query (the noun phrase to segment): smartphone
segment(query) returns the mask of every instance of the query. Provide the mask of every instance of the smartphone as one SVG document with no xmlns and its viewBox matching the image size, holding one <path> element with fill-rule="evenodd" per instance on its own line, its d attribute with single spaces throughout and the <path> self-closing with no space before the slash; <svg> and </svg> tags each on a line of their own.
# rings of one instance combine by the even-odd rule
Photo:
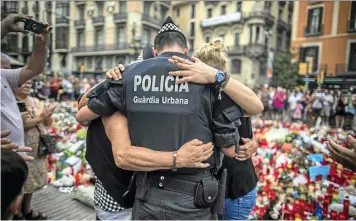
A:
<svg viewBox="0 0 356 221">
<path fill-rule="evenodd" d="M 23 102 L 17 102 L 18 107 L 21 113 L 22 112 L 26 112 L 26 104 Z"/>
<path fill-rule="evenodd" d="M 42 33 L 44 29 L 44 25 L 41 23 L 31 19 L 26 19 L 24 27 L 24 31 L 25 30 L 38 34 L 41 34 Z"/>
</svg>

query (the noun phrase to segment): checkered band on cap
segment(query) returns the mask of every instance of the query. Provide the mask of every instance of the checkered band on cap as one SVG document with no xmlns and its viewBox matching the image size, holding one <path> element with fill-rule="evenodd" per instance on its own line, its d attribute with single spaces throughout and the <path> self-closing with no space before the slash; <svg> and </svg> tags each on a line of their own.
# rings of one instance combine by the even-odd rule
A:
<svg viewBox="0 0 356 221">
<path fill-rule="evenodd" d="M 157 33 L 159 34 L 165 32 L 173 32 L 171 31 L 181 32 L 181 31 L 175 24 L 171 23 L 166 23 L 168 24 L 163 25 L 159 32 Z"/>
</svg>

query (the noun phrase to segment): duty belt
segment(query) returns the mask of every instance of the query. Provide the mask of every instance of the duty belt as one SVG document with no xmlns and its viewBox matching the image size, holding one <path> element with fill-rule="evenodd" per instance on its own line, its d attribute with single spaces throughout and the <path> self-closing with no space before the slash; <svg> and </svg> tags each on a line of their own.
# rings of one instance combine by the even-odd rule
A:
<svg viewBox="0 0 356 221">
<path fill-rule="evenodd" d="M 186 194 L 192 195 L 194 196 L 197 186 L 198 182 L 200 182 L 200 180 L 194 181 L 189 181 L 181 179 L 178 179 L 171 175 L 167 176 L 164 174 L 151 174 L 151 187 L 153 187 L 161 189 L 169 190 Z M 200 174 L 212 173 L 208 170 Z"/>
</svg>

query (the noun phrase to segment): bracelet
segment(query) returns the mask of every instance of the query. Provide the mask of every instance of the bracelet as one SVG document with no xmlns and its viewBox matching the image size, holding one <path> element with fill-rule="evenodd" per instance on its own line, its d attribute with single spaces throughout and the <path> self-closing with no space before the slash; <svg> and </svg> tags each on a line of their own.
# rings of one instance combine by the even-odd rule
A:
<svg viewBox="0 0 356 221">
<path fill-rule="evenodd" d="M 222 90 L 225 88 L 230 78 L 230 75 L 226 74 L 226 77 L 221 87 Z"/>
<path fill-rule="evenodd" d="M 173 154 L 173 166 L 172 171 L 177 171 L 176 165 L 177 151 L 174 151 Z"/>
</svg>

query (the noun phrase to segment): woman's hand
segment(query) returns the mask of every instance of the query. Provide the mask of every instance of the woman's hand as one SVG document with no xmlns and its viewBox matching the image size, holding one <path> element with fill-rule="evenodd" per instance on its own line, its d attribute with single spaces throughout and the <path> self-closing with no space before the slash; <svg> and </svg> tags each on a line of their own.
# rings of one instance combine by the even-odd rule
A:
<svg viewBox="0 0 356 221">
<path fill-rule="evenodd" d="M 348 136 L 348 140 L 350 144 L 351 148 L 352 149 L 348 149 L 338 144 L 332 140 L 329 140 L 328 145 L 327 143 L 327 148 L 330 152 L 332 158 L 339 163 L 343 164 L 343 166 L 352 170 L 356 173 L 356 139 L 351 136 Z"/>
<path fill-rule="evenodd" d="M 125 68 L 123 64 L 119 64 L 118 67 L 116 67 L 110 70 L 106 73 L 106 77 L 110 79 L 118 80 L 122 79 L 122 72 L 126 71 L 125 70 Z"/>
<path fill-rule="evenodd" d="M 204 63 L 197 58 L 192 56 L 191 61 L 177 56 L 173 56 L 173 57 L 169 59 L 169 62 L 176 65 L 182 69 L 182 70 L 170 72 L 169 73 L 170 76 L 179 76 L 184 78 L 177 79 L 176 83 L 180 83 L 191 82 L 201 84 L 211 84 L 215 83 L 216 77 L 217 69 L 210 66 Z"/>
<path fill-rule="evenodd" d="M 213 145 L 211 142 L 206 144 L 203 144 L 203 142 L 196 139 L 195 139 L 184 144 L 177 152 L 177 164 L 177 168 L 206 168 L 210 166 L 208 163 L 203 163 L 203 161 L 206 161 L 213 153 Z"/>
<path fill-rule="evenodd" d="M 44 119 L 50 117 L 52 115 L 53 111 L 55 108 L 56 107 L 50 106 L 45 106 L 42 111 L 40 115 L 41 119 Z"/>
<path fill-rule="evenodd" d="M 241 161 L 245 161 L 251 158 L 254 153 L 256 153 L 258 146 L 258 142 L 253 139 L 254 140 L 247 139 L 249 138 L 241 138 L 244 144 L 245 145 L 240 146 L 240 150 L 235 158 L 237 160 Z"/>
</svg>

